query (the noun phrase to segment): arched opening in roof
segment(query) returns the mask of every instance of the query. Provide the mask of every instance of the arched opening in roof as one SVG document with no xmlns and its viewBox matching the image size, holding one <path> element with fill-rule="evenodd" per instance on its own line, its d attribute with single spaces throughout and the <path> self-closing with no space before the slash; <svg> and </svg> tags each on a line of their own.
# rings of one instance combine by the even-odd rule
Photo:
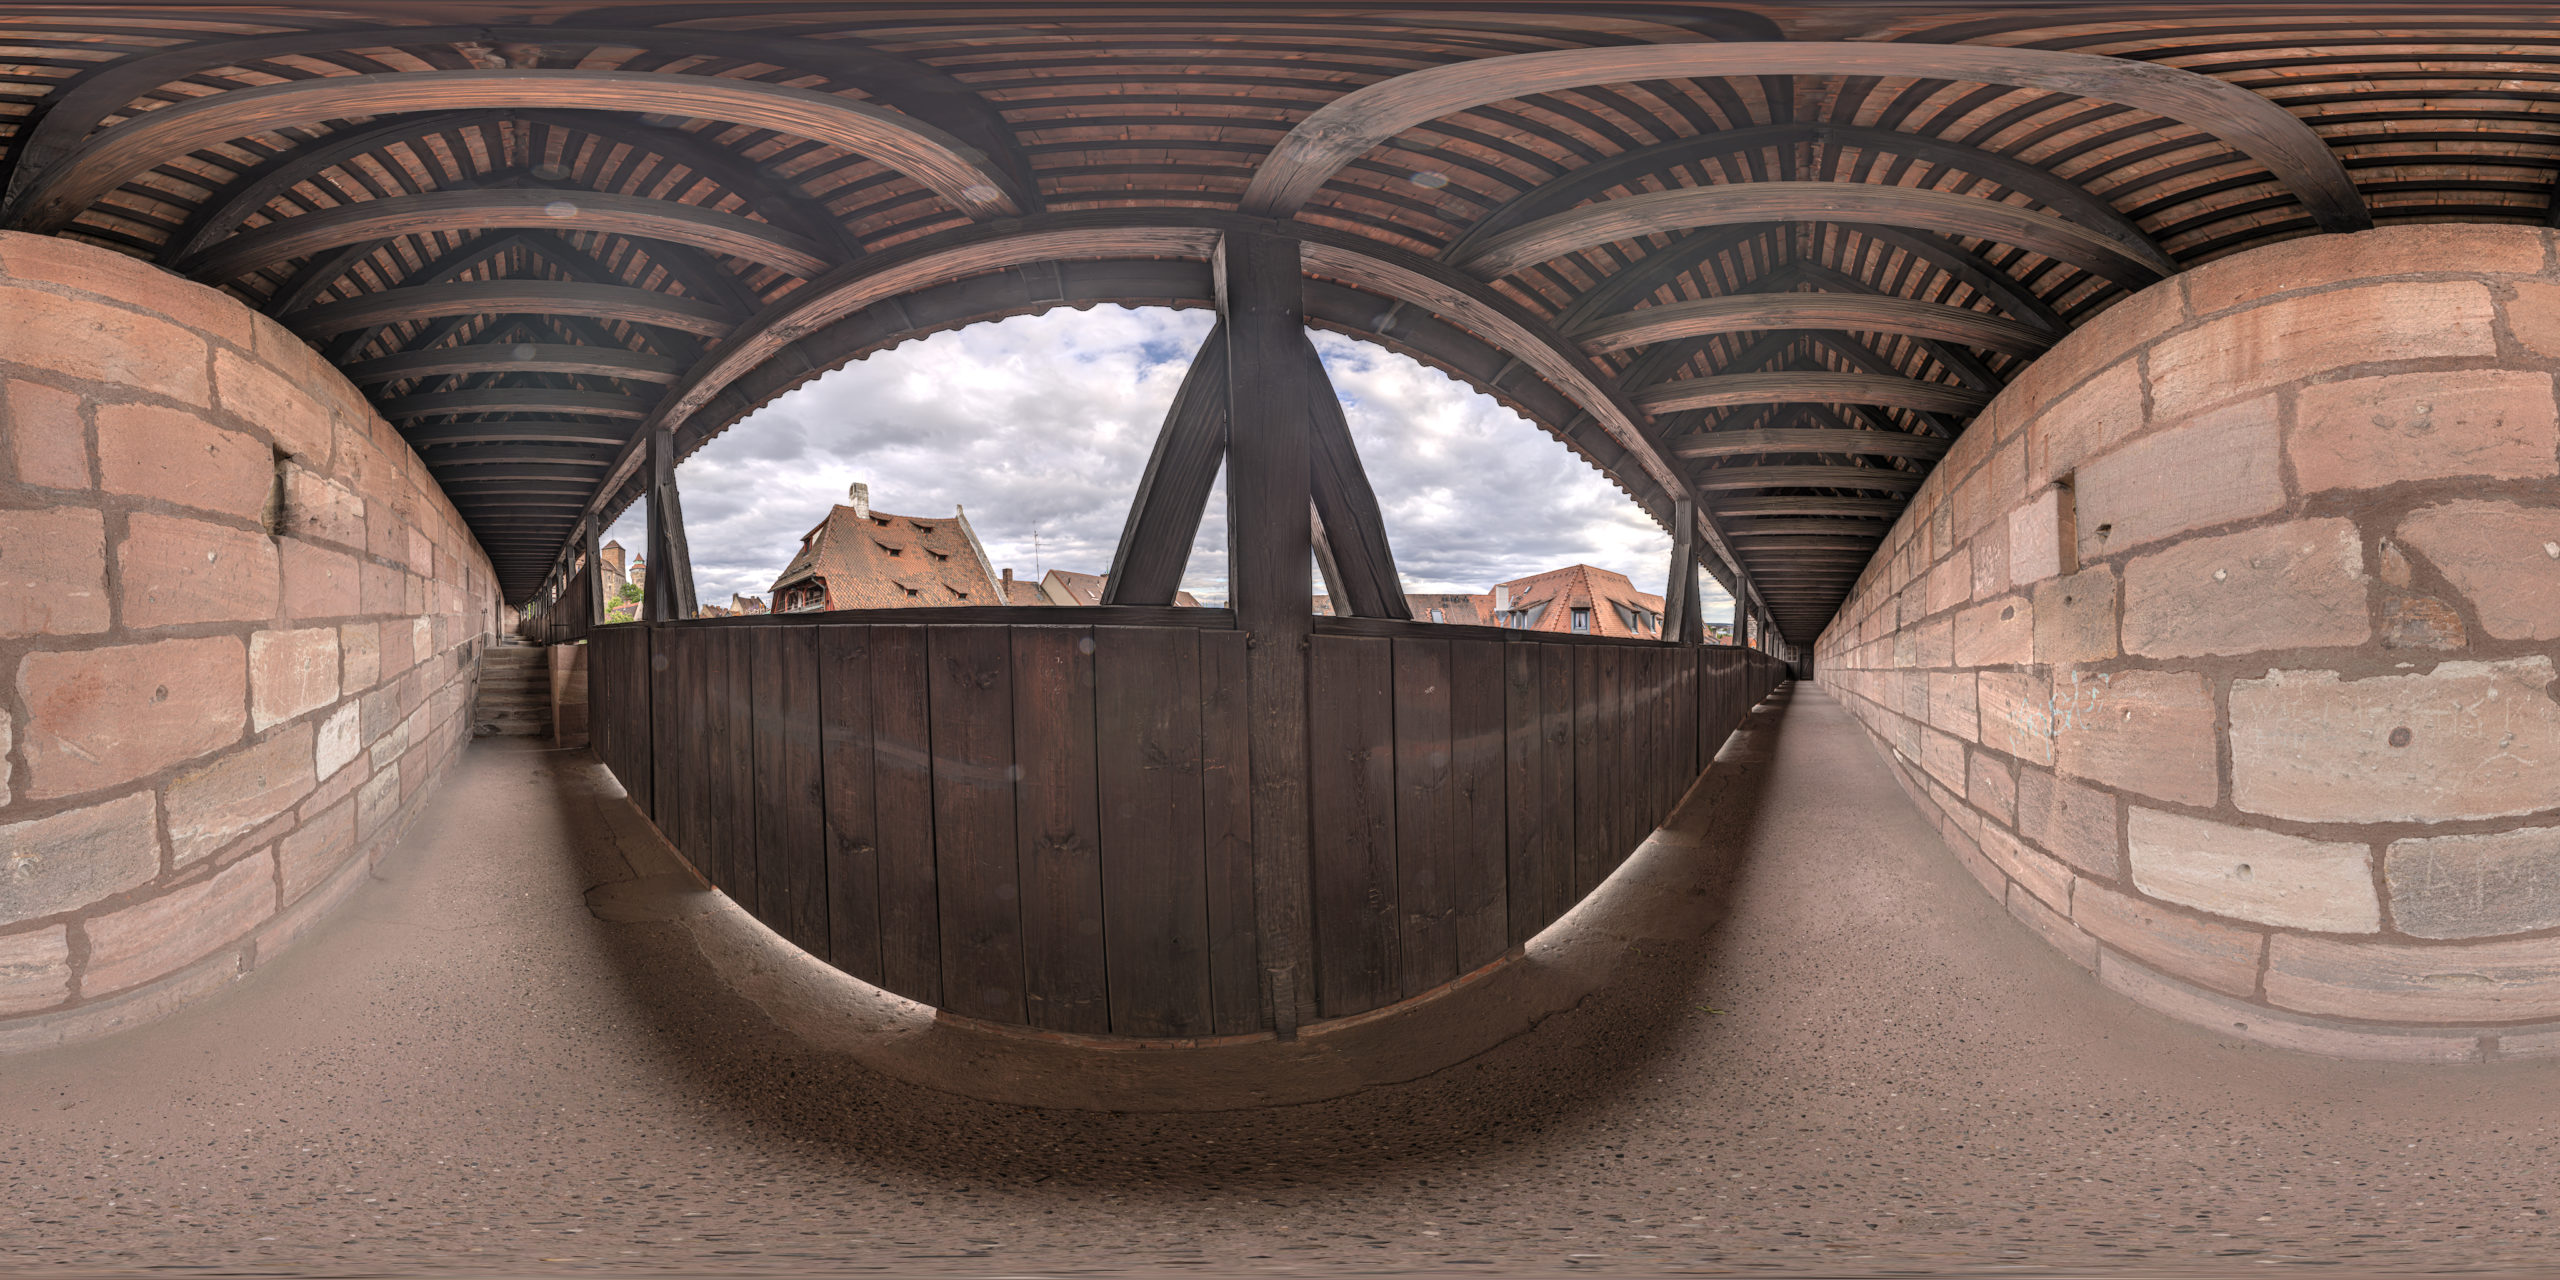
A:
<svg viewBox="0 0 2560 1280">
<path fill-rule="evenodd" d="M 1048 310 L 949 329 L 841 365 L 786 392 L 700 447 L 678 467 L 699 602 L 727 609 L 751 598 L 769 608 L 803 538 L 861 483 L 876 515 L 946 521 L 962 510 L 992 569 L 1036 588 L 1055 569 L 1065 590 L 1107 570 L 1161 422 L 1214 319 L 1206 309 L 1097 306 Z M 1375 492 L 1416 618 L 1492 624 L 1484 609 L 1499 584 L 1581 564 L 1626 577 L 1637 594 L 1660 595 L 1670 539 L 1617 486 L 1545 431 L 1485 393 L 1384 346 L 1332 332 L 1312 331 Z M 1197 532 L 1182 588 L 1204 605 L 1226 602 L 1223 476 Z M 646 548 L 644 505 L 633 504 L 604 535 L 636 557 Z M 1702 583 L 1709 626 L 1730 621 L 1730 600 L 1710 578 Z M 916 598 L 913 604 L 994 604 L 994 600 Z"/>
</svg>

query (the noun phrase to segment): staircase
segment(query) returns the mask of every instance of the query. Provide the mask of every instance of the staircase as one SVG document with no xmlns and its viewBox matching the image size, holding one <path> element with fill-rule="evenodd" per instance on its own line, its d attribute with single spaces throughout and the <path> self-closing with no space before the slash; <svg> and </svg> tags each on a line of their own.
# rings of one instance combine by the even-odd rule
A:
<svg viewBox="0 0 2560 1280">
<path fill-rule="evenodd" d="M 549 677 L 544 646 L 501 642 L 483 649 L 472 718 L 473 736 L 547 736 L 552 732 Z"/>
</svg>

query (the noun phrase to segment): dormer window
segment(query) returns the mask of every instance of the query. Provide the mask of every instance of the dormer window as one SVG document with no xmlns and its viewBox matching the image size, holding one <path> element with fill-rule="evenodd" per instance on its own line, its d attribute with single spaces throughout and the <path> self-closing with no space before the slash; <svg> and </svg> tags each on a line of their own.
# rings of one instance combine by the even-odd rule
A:
<svg viewBox="0 0 2560 1280">
<path fill-rule="evenodd" d="M 968 592 L 957 588 L 950 588 L 954 596 L 958 598 L 964 599 L 968 598 Z"/>
<path fill-rule="evenodd" d="M 1571 630 L 1575 633 L 1589 633 L 1591 629 L 1591 610 L 1586 607 L 1576 607 L 1571 610 Z"/>
<path fill-rule="evenodd" d="M 892 526 L 892 519 L 884 517 L 873 517 L 874 523 L 881 527 L 886 528 Z"/>
<path fill-rule="evenodd" d="M 928 553 L 932 558 L 938 562 L 947 561 L 950 557 L 946 554 L 931 551 L 931 549 L 927 548 Z"/>
<path fill-rule="evenodd" d="M 888 556 L 897 557 L 902 555 L 904 549 L 884 543 L 876 543 Z"/>
<path fill-rule="evenodd" d="M 918 589 L 912 588 L 904 588 L 907 597 L 912 598 L 917 597 L 919 593 Z"/>
</svg>

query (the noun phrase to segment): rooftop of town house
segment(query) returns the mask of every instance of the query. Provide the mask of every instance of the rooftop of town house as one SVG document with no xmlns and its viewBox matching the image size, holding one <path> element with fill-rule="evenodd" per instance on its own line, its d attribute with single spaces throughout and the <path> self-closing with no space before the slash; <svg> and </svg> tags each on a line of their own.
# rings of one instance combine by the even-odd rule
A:
<svg viewBox="0 0 2560 1280">
<path fill-rule="evenodd" d="M 833 505 L 825 518 L 802 537 L 800 546 L 768 593 L 777 603 L 790 596 L 789 610 L 976 606 L 1008 603 L 1003 584 L 989 566 L 962 509 L 941 518 L 893 514 L 871 508 L 867 486 L 856 485 L 852 505 Z M 823 607 L 802 602 L 804 585 L 824 591 Z"/>
<path fill-rule="evenodd" d="M 1485 601 L 1489 624 L 1520 629 L 1656 639 L 1661 635 L 1664 597 L 1639 590 L 1624 574 L 1585 564 L 1576 564 L 1497 584 Z"/>
<path fill-rule="evenodd" d="M 1073 571 L 1052 569 L 1043 576 L 1039 584 L 1042 599 L 1040 603 L 1062 606 L 1099 606 L 1108 585 L 1108 576 Z M 1177 590 L 1172 601 L 1177 607 L 1199 607 L 1199 600 L 1188 590 Z"/>
</svg>

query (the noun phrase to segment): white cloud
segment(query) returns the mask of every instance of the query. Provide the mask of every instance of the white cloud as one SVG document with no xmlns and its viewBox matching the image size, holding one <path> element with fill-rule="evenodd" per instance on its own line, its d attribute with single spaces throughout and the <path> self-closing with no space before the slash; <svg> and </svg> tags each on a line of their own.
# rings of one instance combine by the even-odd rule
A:
<svg viewBox="0 0 2560 1280">
<path fill-rule="evenodd" d="M 1207 312 L 1106 307 L 1009 319 L 922 338 L 824 375 L 752 415 L 696 453 L 677 471 L 700 599 L 725 603 L 732 593 L 764 595 L 808 529 L 858 480 L 868 483 L 878 509 L 934 517 L 962 505 L 998 567 L 1105 571 L 1162 417 L 1212 319 Z M 1647 590 L 1659 590 L 1669 539 L 1599 473 L 1532 424 L 1486 396 L 1398 354 L 1335 334 L 1316 335 L 1380 505 L 1409 591 L 1484 591 L 1494 582 L 1582 560 L 1627 574 Z M 1225 598 L 1223 481 L 1205 514 L 1184 585 L 1211 603 Z M 636 503 L 608 534 L 644 555 L 643 510 Z M 1722 618 L 1728 606 L 1710 581 L 1707 617 Z"/>
</svg>

